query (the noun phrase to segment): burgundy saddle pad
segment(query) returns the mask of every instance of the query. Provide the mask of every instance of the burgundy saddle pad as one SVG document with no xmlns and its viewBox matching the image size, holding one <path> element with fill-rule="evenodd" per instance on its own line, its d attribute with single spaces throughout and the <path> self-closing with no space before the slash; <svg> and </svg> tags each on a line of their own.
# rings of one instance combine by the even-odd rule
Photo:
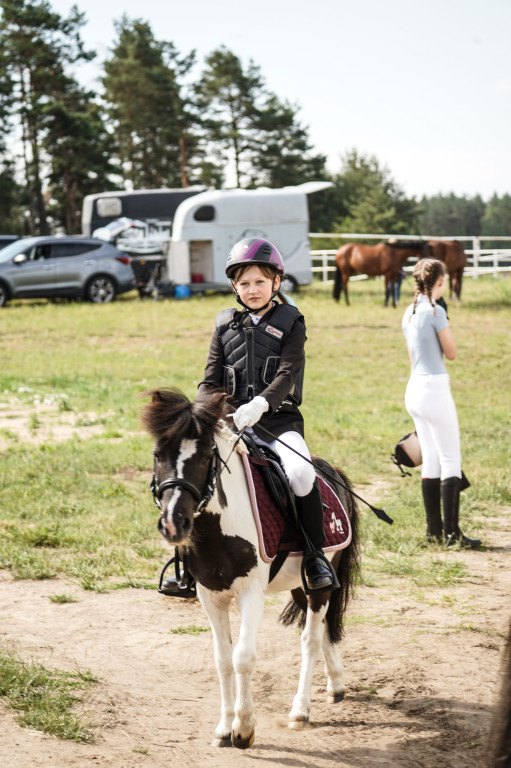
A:
<svg viewBox="0 0 511 768">
<path fill-rule="evenodd" d="M 286 528 L 286 522 L 282 513 L 269 494 L 259 466 L 251 461 L 252 457 L 244 453 L 242 455 L 248 483 L 255 523 L 258 533 L 261 557 L 266 562 L 273 562 L 279 550 L 288 550 L 290 556 L 298 556 L 303 554 L 302 544 L 299 540 L 282 543 L 282 537 Z M 318 476 L 319 486 L 323 502 L 324 516 L 325 542 L 323 548 L 324 552 L 329 552 L 342 549 L 349 545 L 352 533 L 349 519 L 343 506 L 337 495 L 323 479 Z"/>
</svg>

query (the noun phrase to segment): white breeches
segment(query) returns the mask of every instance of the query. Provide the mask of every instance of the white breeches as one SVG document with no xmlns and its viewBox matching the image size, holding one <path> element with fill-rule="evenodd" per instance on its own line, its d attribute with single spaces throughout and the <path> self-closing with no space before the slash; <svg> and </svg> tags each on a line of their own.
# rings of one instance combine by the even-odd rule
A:
<svg viewBox="0 0 511 768">
<path fill-rule="evenodd" d="M 278 440 L 268 441 L 260 440 L 250 428 L 250 434 L 256 443 L 266 445 L 280 457 L 284 471 L 289 482 L 291 489 L 296 496 L 306 496 L 312 490 L 316 475 L 314 467 L 302 458 L 311 460 L 310 454 L 304 439 L 298 432 L 290 431 L 281 434 Z M 281 443 L 284 443 L 294 450 L 290 450 Z M 297 455 L 294 451 L 297 451 L 301 456 Z"/>
<path fill-rule="evenodd" d="M 459 428 L 456 409 L 451 393 L 448 373 L 437 375 L 418 375 L 410 377 L 405 394 L 405 406 L 414 421 L 422 453 L 422 478 L 438 478 L 461 477 L 461 458 Z"/>
</svg>

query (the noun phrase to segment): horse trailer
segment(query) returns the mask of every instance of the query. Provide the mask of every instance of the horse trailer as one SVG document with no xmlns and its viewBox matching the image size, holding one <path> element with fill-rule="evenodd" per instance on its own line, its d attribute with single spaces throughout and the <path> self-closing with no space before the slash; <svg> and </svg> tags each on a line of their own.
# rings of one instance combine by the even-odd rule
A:
<svg viewBox="0 0 511 768">
<path fill-rule="evenodd" d="M 104 227 L 111 222 L 124 217 L 136 220 L 158 222 L 170 232 L 174 215 L 177 208 L 183 201 L 206 190 L 205 186 L 197 185 L 186 188 L 164 189 L 152 189 L 128 191 L 109 191 L 85 196 L 82 208 L 82 234 L 90 237 L 94 230 Z"/>
<path fill-rule="evenodd" d="M 283 289 L 289 291 L 312 282 L 307 195 L 330 187 L 332 183 L 317 181 L 280 189 L 261 188 L 252 190 L 236 189 L 206 191 L 182 201 L 175 213 L 171 239 L 164 244 L 164 253 L 166 257 L 167 279 L 173 286 L 189 286 L 190 291 L 225 290 L 230 284 L 225 274 L 225 266 L 228 255 L 233 245 L 240 240 L 252 237 L 262 237 L 274 243 L 283 256 L 286 277 L 283 283 Z"/>
</svg>

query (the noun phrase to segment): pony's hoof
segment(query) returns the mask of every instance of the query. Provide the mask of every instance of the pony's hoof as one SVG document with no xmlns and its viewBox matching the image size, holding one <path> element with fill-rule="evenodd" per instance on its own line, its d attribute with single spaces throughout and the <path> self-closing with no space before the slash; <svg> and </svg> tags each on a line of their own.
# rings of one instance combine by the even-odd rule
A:
<svg viewBox="0 0 511 768">
<path fill-rule="evenodd" d="M 307 728 L 309 724 L 309 718 L 305 716 L 299 716 L 289 720 L 288 724 L 288 728 L 296 730 L 301 730 Z"/>
<path fill-rule="evenodd" d="M 230 736 L 224 737 L 217 737 L 215 736 L 211 742 L 211 746 L 220 748 L 231 747 L 232 745 L 231 738 Z"/>
<path fill-rule="evenodd" d="M 231 738 L 232 742 L 232 746 L 241 749 L 247 749 L 253 745 L 255 737 L 255 732 L 253 731 L 249 737 L 245 738 L 241 737 L 241 735 L 236 735 L 233 733 Z"/>
<path fill-rule="evenodd" d="M 345 693 L 343 690 L 342 692 L 340 692 L 332 693 L 328 694 L 327 703 L 330 704 L 335 704 L 340 702 L 344 699 Z"/>
</svg>

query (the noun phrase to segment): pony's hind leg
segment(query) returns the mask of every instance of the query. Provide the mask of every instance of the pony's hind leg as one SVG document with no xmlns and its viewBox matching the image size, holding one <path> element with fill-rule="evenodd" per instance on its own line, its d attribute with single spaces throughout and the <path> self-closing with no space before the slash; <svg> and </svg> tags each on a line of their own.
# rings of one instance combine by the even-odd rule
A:
<svg viewBox="0 0 511 768">
<path fill-rule="evenodd" d="M 344 680 L 344 671 L 337 645 L 332 642 L 326 627 L 323 638 L 323 653 L 325 661 L 325 670 L 327 677 L 327 699 L 329 704 L 337 703 L 343 700 L 346 690 L 346 686 Z"/>
<path fill-rule="evenodd" d="M 213 636 L 215 662 L 219 679 L 221 695 L 221 718 L 215 730 L 212 746 L 230 746 L 232 723 L 234 716 L 235 688 L 235 681 L 232 657 L 232 646 L 230 625 L 228 609 L 228 602 L 224 607 L 220 608 L 214 603 L 209 593 L 202 586 L 198 584 L 198 592 L 200 600 L 208 616 Z"/>
<path fill-rule="evenodd" d="M 298 689 L 293 701 L 293 705 L 288 717 L 288 724 L 290 728 L 297 729 L 303 728 L 308 724 L 311 700 L 310 695 L 312 681 L 313 667 L 322 647 L 323 638 L 325 630 L 325 620 L 330 592 L 309 595 L 305 626 L 301 637 L 302 659 Z"/>
</svg>

